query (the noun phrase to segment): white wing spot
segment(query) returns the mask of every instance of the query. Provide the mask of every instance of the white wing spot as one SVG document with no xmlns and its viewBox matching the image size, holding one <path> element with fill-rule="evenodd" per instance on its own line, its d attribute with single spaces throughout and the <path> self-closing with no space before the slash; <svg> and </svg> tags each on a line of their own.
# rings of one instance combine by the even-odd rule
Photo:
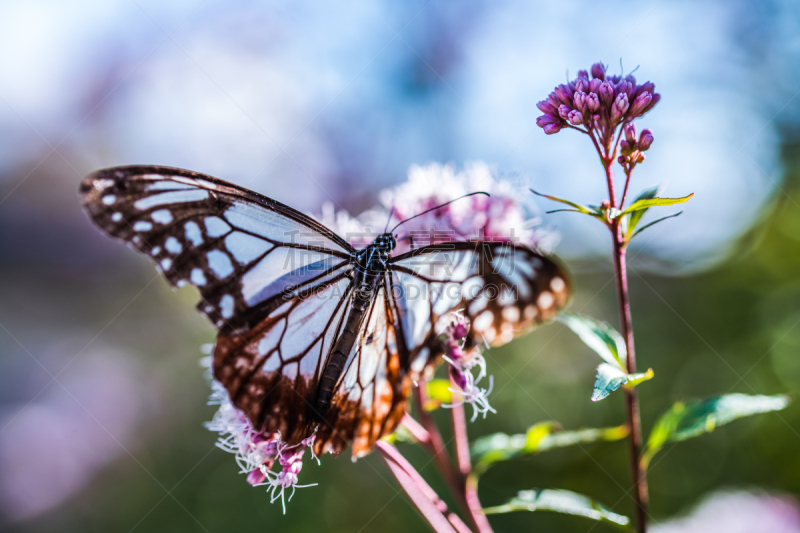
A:
<svg viewBox="0 0 800 533">
<path fill-rule="evenodd" d="M 177 254 L 181 252 L 182 248 L 181 243 L 173 236 L 169 236 L 165 243 L 166 250 L 173 254 Z"/>
<path fill-rule="evenodd" d="M 172 265 L 172 260 L 168 258 L 166 258 L 162 260 L 160 264 L 162 268 L 162 270 L 166 271 L 170 269 Z"/>
<path fill-rule="evenodd" d="M 223 279 L 233 273 L 234 269 L 229 257 L 223 252 L 219 250 L 213 250 L 207 253 L 207 257 L 209 266 L 214 273 L 219 279 Z"/>
<path fill-rule="evenodd" d="M 151 218 L 156 222 L 162 224 L 167 224 L 173 221 L 173 217 L 170 211 L 166 209 L 161 209 L 151 213 Z"/>
<path fill-rule="evenodd" d="M 194 246 L 198 246 L 203 243 L 203 239 L 202 234 L 198 225 L 194 221 L 190 221 L 185 224 L 185 231 L 186 237 Z"/>
<path fill-rule="evenodd" d="M 487 330 L 492 324 L 494 320 L 494 314 L 489 310 L 485 310 L 474 320 L 473 325 L 476 331 L 483 332 Z"/>
<path fill-rule="evenodd" d="M 190 278 L 192 283 L 197 286 L 203 286 L 207 283 L 206 278 L 203 272 L 200 268 L 194 268 L 191 272 Z"/>
<path fill-rule="evenodd" d="M 565 288 L 565 283 L 563 279 L 559 277 L 554 277 L 551 282 L 550 285 L 552 290 L 557 293 L 562 292 Z"/>
<path fill-rule="evenodd" d="M 112 221 L 117 222 L 121 221 L 122 219 L 122 214 L 118 212 L 114 213 L 113 213 L 111 217 Z"/>
<path fill-rule="evenodd" d="M 520 312 L 518 307 L 514 306 L 509 306 L 504 308 L 502 312 L 503 318 L 509 322 L 515 322 L 519 321 L 520 316 Z"/>
<path fill-rule="evenodd" d="M 106 205 L 111 205 L 116 202 L 116 196 L 112 194 L 108 195 L 104 195 L 102 199 L 102 203 Z"/>
<path fill-rule="evenodd" d="M 525 308 L 524 315 L 526 319 L 531 320 L 535 318 L 538 312 L 538 311 L 535 305 L 531 304 L 530 304 Z"/>
<path fill-rule="evenodd" d="M 170 190 L 191 189 L 195 188 L 191 186 L 171 181 L 158 181 L 154 183 L 147 186 L 147 191 L 158 190 Z M 158 175 L 153 175 L 159 178 L 161 177 Z"/>
<path fill-rule="evenodd" d="M 133 243 L 136 244 L 140 243 L 141 239 L 138 235 L 136 236 L 134 236 L 132 240 Z"/>
<path fill-rule="evenodd" d="M 169 204 L 194 202 L 204 200 L 208 197 L 208 191 L 200 189 L 184 190 L 160 193 L 137 200 L 134 205 L 137 209 L 144 210 L 160 205 Z"/>
<path fill-rule="evenodd" d="M 161 249 L 159 246 L 155 246 L 151 251 L 151 255 L 156 256 L 160 253 Z"/>
<path fill-rule="evenodd" d="M 179 289 L 187 284 L 187 281 L 183 279 L 176 281 L 176 285 Z"/>
<path fill-rule="evenodd" d="M 114 184 L 113 180 L 107 179 L 97 179 L 93 184 L 94 188 L 97 190 L 102 190 L 107 188 L 113 185 Z"/>
<path fill-rule="evenodd" d="M 133 228 L 136 231 L 148 231 L 152 229 L 152 223 L 145 221 L 138 221 L 134 223 Z"/>
<path fill-rule="evenodd" d="M 212 216 L 205 219 L 205 225 L 208 236 L 216 238 L 226 234 L 231 231 L 231 227 L 223 220 L 220 217 Z"/>
<path fill-rule="evenodd" d="M 234 298 L 230 295 L 227 294 L 222 297 L 220 301 L 220 305 L 221 315 L 225 318 L 231 318 L 233 314 L 234 306 Z"/>
<path fill-rule="evenodd" d="M 549 308 L 553 305 L 554 301 L 553 295 L 549 292 L 545 291 L 538 296 L 537 303 L 539 307 L 545 310 Z"/>
</svg>

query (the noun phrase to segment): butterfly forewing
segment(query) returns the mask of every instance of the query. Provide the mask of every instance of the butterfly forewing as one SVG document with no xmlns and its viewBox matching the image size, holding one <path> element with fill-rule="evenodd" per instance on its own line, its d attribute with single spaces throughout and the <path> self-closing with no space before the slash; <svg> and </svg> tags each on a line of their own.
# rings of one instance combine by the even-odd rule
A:
<svg viewBox="0 0 800 533">
<path fill-rule="evenodd" d="M 275 201 L 221 180 L 186 170 L 161 167 L 121 167 L 96 171 L 83 181 L 81 191 L 83 203 L 95 223 L 111 235 L 125 241 L 154 259 L 169 281 L 176 286 L 190 283 L 198 287 L 203 298 L 197 307 L 218 327 L 234 332 L 248 331 L 266 317 L 270 310 L 283 302 L 280 298 L 287 293 L 302 291 L 328 281 L 349 265 L 353 247 L 312 219 Z"/>
</svg>

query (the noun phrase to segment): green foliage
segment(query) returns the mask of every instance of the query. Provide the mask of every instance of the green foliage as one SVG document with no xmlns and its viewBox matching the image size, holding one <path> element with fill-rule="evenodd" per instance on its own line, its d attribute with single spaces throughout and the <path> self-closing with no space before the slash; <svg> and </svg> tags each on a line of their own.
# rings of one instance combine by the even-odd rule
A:
<svg viewBox="0 0 800 533">
<path fill-rule="evenodd" d="M 628 525 L 630 521 L 628 517 L 613 512 L 590 497 L 570 491 L 558 489 L 534 489 L 521 491 L 506 504 L 485 509 L 484 514 L 497 514 L 518 511 L 548 511 L 580 516 L 593 520 L 611 524 L 625 531 L 632 531 Z"/>
<path fill-rule="evenodd" d="M 599 401 L 624 384 L 630 388 L 655 376 L 651 368 L 646 373 L 628 374 L 626 370 L 627 351 L 624 340 L 620 334 L 605 322 L 601 322 L 587 316 L 568 313 L 561 313 L 558 319 L 572 330 L 584 343 L 595 351 L 605 362 L 598 365 L 594 388 L 591 401 Z"/>
<path fill-rule="evenodd" d="M 572 207 L 574 209 L 563 209 L 546 212 L 550 213 L 566 211 L 573 212 L 577 212 L 590 215 L 604 222 L 607 222 L 607 218 L 604 212 L 601 208 L 594 206 L 587 207 L 561 198 L 540 193 L 532 189 L 529 190 L 534 194 Z"/>
<path fill-rule="evenodd" d="M 601 441 L 615 441 L 626 437 L 628 432 L 626 425 L 604 428 L 596 428 L 568 431 L 561 431 L 557 423 L 550 421 L 538 423 L 530 427 L 525 434 L 510 435 L 501 433 L 485 436 L 478 439 L 471 445 L 471 454 L 475 463 L 474 473 L 481 475 L 489 466 L 496 462 L 533 455 L 545 451 L 586 443 Z"/>
<path fill-rule="evenodd" d="M 624 384 L 631 386 L 635 386 L 654 377 L 654 373 L 652 369 L 648 369 L 646 373 L 628 374 L 623 370 L 618 367 L 605 363 L 601 363 L 597 368 L 597 372 L 591 401 L 598 401 L 603 399 Z"/>
<path fill-rule="evenodd" d="M 646 190 L 641 193 L 628 208 L 621 212 L 617 217 L 622 217 L 622 229 L 628 240 L 642 231 L 664 220 L 678 216 L 683 213 L 682 211 L 658 219 L 645 225 L 637 230 L 637 227 L 644 215 L 650 207 L 668 205 L 672 205 L 688 201 L 694 195 L 692 194 L 682 198 L 657 198 L 659 190 L 658 186 Z"/>
<path fill-rule="evenodd" d="M 717 427 L 746 416 L 785 409 L 790 404 L 790 398 L 785 395 L 766 396 L 762 395 L 730 394 L 711 398 L 686 402 L 676 402 L 656 423 L 649 437 L 641 462 L 646 466 L 657 452 L 668 442 L 685 440 L 712 431 Z"/>
</svg>

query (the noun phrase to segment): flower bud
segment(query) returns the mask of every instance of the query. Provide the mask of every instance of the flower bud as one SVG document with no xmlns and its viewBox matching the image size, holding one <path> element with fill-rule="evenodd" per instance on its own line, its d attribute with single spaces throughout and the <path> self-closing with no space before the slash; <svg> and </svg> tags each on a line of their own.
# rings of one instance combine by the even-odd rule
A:
<svg viewBox="0 0 800 533">
<path fill-rule="evenodd" d="M 593 93 L 589 93 L 585 99 L 585 103 L 586 107 L 590 112 L 594 113 L 599 109 L 600 105 L 600 101 L 597 94 Z"/>
<path fill-rule="evenodd" d="M 629 83 L 631 86 L 635 87 L 636 85 L 636 81 L 635 77 L 631 74 L 629 74 L 629 75 L 625 77 L 625 81 Z"/>
<path fill-rule="evenodd" d="M 636 142 L 636 127 L 632 122 L 628 122 L 623 126 L 624 133 L 627 141 L 632 145 Z"/>
<path fill-rule="evenodd" d="M 578 78 L 588 79 L 588 72 L 585 70 L 579 70 L 577 76 L 578 74 Z"/>
<path fill-rule="evenodd" d="M 536 104 L 538 109 L 544 113 L 557 114 L 557 107 L 552 105 L 549 101 L 541 101 Z"/>
<path fill-rule="evenodd" d="M 636 159 L 636 163 L 641 163 L 645 160 L 645 156 L 643 153 L 639 152 Z"/>
<path fill-rule="evenodd" d="M 614 91 L 614 86 L 608 81 L 603 81 L 599 88 L 597 93 L 602 104 L 607 106 L 610 105 L 613 99 Z"/>
<path fill-rule="evenodd" d="M 554 92 L 558 100 L 563 104 L 567 104 L 571 102 L 573 95 L 573 91 L 566 85 L 562 84 L 555 88 Z"/>
<path fill-rule="evenodd" d="M 654 89 L 655 87 L 653 83 L 648 81 L 638 87 L 635 94 L 637 96 L 642 93 L 646 91 L 652 94 L 654 93 Z"/>
<path fill-rule="evenodd" d="M 654 93 L 650 102 L 646 107 L 643 112 L 642 114 L 649 112 L 660 100 L 660 98 L 661 98 L 659 93 Z"/>
<path fill-rule="evenodd" d="M 622 140 L 620 143 L 620 153 L 626 156 L 630 154 L 631 152 L 632 143 L 626 140 Z"/>
<path fill-rule="evenodd" d="M 572 108 L 566 105 L 560 105 L 558 109 L 558 113 L 561 118 L 566 119 L 571 111 L 572 111 Z"/>
<path fill-rule="evenodd" d="M 644 91 L 636 97 L 633 103 L 631 110 L 631 116 L 634 117 L 641 116 L 644 112 L 645 109 L 652 99 L 652 95 L 648 92 Z"/>
<path fill-rule="evenodd" d="M 549 113 L 540 116 L 537 118 L 536 123 L 539 127 L 544 127 L 551 124 L 555 123 L 559 123 L 561 121 L 554 115 Z"/>
<path fill-rule="evenodd" d="M 554 124 L 549 124 L 543 127 L 544 133 L 548 135 L 551 135 L 559 132 L 562 127 L 560 124 L 552 123 Z"/>
<path fill-rule="evenodd" d="M 624 165 L 628 163 L 629 157 L 625 155 L 620 155 L 617 160 L 620 165 Z"/>
<path fill-rule="evenodd" d="M 589 87 L 589 81 L 586 79 L 580 78 L 576 81 L 575 86 L 575 92 L 587 92 Z"/>
<path fill-rule="evenodd" d="M 593 78 L 601 80 L 601 81 L 605 79 L 605 74 L 606 68 L 603 64 L 598 62 L 592 65 L 591 69 L 591 73 Z"/>
<path fill-rule="evenodd" d="M 599 79 L 594 78 L 596 79 L 592 79 L 589 83 L 589 91 L 595 93 L 597 93 L 602 83 L 603 82 Z"/>
<path fill-rule="evenodd" d="M 579 125 L 583 123 L 584 118 L 581 112 L 577 110 L 574 110 L 569 113 L 568 118 L 569 122 L 574 125 Z"/>
<path fill-rule="evenodd" d="M 612 107 L 612 113 L 611 118 L 612 122 L 618 122 L 625 114 L 629 108 L 629 104 L 627 94 L 623 92 L 617 96 Z"/>
<path fill-rule="evenodd" d="M 644 129 L 641 133 L 637 146 L 640 151 L 645 151 L 649 149 L 652 144 L 654 140 L 652 133 L 649 129 Z"/>
<path fill-rule="evenodd" d="M 583 92 L 579 91 L 575 93 L 573 100 L 574 108 L 582 112 L 585 110 L 585 102 L 586 94 Z"/>
</svg>

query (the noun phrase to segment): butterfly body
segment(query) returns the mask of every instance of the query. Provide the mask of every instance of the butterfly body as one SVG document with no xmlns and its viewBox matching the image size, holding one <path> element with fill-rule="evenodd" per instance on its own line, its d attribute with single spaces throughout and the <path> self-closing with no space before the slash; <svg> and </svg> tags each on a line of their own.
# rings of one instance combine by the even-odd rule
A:
<svg viewBox="0 0 800 533">
<path fill-rule="evenodd" d="M 396 240 L 391 233 L 379 234 L 371 244 L 359 250 L 319 222 L 279 202 L 217 178 L 183 169 L 142 165 L 108 168 L 92 173 L 83 180 L 79 193 L 88 216 L 105 232 L 152 258 L 172 286 L 194 285 L 202 296 L 197 308 L 219 329 L 212 360 L 213 377 L 227 389 L 231 400 L 258 432 L 280 435 L 283 441 L 294 445 L 316 431 L 315 453 L 340 452 L 350 443 L 355 457 L 367 453 L 376 441 L 395 430 L 403 416 L 410 388 L 440 362 L 444 347 L 438 337 L 451 312 L 462 312 L 471 322 L 465 349 L 483 342 L 499 346 L 554 316 L 567 302 L 570 292 L 565 271 L 552 259 L 526 246 L 505 242 L 470 241 L 427 245 L 393 256 Z"/>
<path fill-rule="evenodd" d="M 357 253 L 355 257 L 355 272 L 352 283 L 356 288 L 354 294 L 351 312 L 348 316 L 342 335 L 338 337 L 326 364 L 320 381 L 318 397 L 315 403 L 314 415 L 317 420 L 323 421 L 330 404 L 337 383 L 346 363 L 347 357 L 354 345 L 366 312 L 380 286 L 380 282 L 386 273 L 391 252 L 396 247 L 396 240 L 389 232 L 378 236 L 373 243 Z"/>
</svg>

